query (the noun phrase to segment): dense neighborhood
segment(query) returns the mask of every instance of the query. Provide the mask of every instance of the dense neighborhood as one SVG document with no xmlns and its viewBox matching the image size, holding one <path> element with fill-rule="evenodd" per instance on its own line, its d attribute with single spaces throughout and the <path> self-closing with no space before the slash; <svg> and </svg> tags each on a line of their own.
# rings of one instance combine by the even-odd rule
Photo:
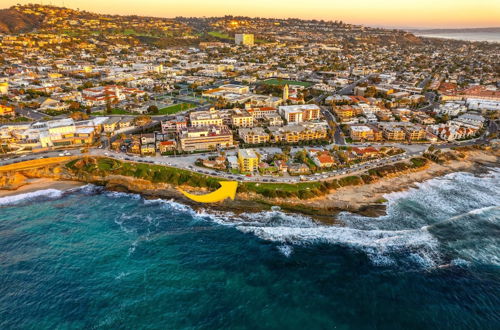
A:
<svg viewBox="0 0 500 330">
<path fill-rule="evenodd" d="M 496 137 L 500 110 L 499 69 L 499 44 L 418 38 L 406 31 L 375 29 L 335 22 L 246 18 L 241 17 L 164 19 L 101 15 L 58 7 L 37 5 L 18 5 L 9 10 L 30 19 L 37 28 L 31 31 L 7 27 L 0 31 L 0 156 L 11 159 L 50 152 L 102 150 L 139 157 L 177 157 L 185 155 L 198 155 L 189 167 L 208 168 L 230 174 L 274 176 L 301 176 L 346 169 L 359 164 L 367 164 L 410 152 L 413 146 L 443 145 Z M 458 45 L 461 54 L 449 51 Z"/>
</svg>

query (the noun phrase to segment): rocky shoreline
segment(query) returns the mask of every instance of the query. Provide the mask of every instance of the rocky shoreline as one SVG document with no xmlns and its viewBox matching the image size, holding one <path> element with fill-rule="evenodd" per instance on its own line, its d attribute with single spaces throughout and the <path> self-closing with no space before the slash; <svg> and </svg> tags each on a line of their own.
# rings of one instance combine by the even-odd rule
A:
<svg viewBox="0 0 500 330">
<path fill-rule="evenodd" d="M 239 193 L 235 199 L 208 205 L 194 202 L 182 195 L 175 186 L 167 183 L 154 183 L 150 181 L 121 175 L 93 176 L 78 176 L 66 170 L 61 166 L 50 166 L 17 172 L 7 176 L 0 175 L 0 188 L 1 196 L 17 194 L 28 189 L 37 189 L 32 184 L 34 178 L 44 178 L 54 180 L 53 182 L 66 181 L 74 185 L 75 182 L 96 184 L 108 190 L 122 192 L 139 194 L 147 199 L 160 199 L 171 200 L 188 205 L 196 210 L 209 210 L 235 213 L 268 211 L 277 207 L 286 212 L 303 214 L 323 223 L 335 223 L 335 215 L 344 211 L 356 213 L 366 216 L 377 216 L 385 214 L 386 205 L 384 196 L 390 192 L 402 191 L 415 187 L 416 183 L 421 182 L 455 172 L 463 172 L 482 173 L 489 167 L 500 167 L 498 151 L 472 150 L 466 152 L 466 158 L 457 160 L 450 160 L 443 164 L 431 162 L 423 168 L 387 176 L 366 184 L 338 188 L 322 196 L 304 200 L 297 198 L 293 199 L 267 198 L 253 192 Z M 207 193 L 210 189 L 187 187 L 182 188 L 200 193 Z"/>
</svg>

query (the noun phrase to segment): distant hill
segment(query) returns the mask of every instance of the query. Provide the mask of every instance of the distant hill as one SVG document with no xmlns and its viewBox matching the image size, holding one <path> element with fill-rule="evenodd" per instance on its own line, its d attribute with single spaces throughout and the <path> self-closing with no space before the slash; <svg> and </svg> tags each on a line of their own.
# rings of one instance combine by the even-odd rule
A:
<svg viewBox="0 0 500 330">
<path fill-rule="evenodd" d="M 500 27 L 491 27 L 487 28 L 470 28 L 448 29 L 414 29 L 406 30 L 413 33 L 422 34 L 429 34 L 452 33 L 499 33 L 500 35 Z"/>
<path fill-rule="evenodd" d="M 16 33 L 27 32 L 32 30 L 38 27 L 41 23 L 41 18 L 34 15 L 28 15 L 11 8 L 7 9 L 0 9 L 0 33 Z"/>
</svg>

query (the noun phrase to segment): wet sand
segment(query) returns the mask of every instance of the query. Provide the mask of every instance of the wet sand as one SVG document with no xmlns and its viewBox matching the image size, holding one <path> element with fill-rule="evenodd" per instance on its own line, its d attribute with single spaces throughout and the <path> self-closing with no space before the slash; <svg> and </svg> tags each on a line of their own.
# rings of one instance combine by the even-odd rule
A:
<svg viewBox="0 0 500 330">
<path fill-rule="evenodd" d="M 40 190 L 51 189 L 55 189 L 64 191 L 67 190 L 85 185 L 85 183 L 74 181 L 60 181 L 52 179 L 44 178 L 37 178 L 33 179 L 28 179 L 26 184 L 22 186 L 15 190 L 0 190 L 0 197 L 12 196 L 36 191 Z"/>
</svg>

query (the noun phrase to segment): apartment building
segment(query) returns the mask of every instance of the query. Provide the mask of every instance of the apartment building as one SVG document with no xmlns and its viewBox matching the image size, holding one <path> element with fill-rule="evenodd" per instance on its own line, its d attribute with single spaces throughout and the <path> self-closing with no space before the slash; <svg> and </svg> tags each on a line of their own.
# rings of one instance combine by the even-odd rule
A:
<svg viewBox="0 0 500 330">
<path fill-rule="evenodd" d="M 198 127 L 219 126 L 223 126 L 223 119 L 217 110 L 213 109 L 208 110 L 210 111 L 201 111 L 191 112 L 189 116 L 191 125 L 193 127 Z"/>
<path fill-rule="evenodd" d="M 259 157 L 257 153 L 252 149 L 240 149 L 238 152 L 238 163 L 240 168 L 240 172 L 247 173 L 253 173 L 258 171 L 259 159 Z"/>
<path fill-rule="evenodd" d="M 0 104 L 0 117 L 3 116 L 14 116 L 15 114 L 14 108 L 12 107 Z"/>
<path fill-rule="evenodd" d="M 232 127 L 238 128 L 239 127 L 253 127 L 254 125 L 254 119 L 252 115 L 248 112 L 244 110 L 236 109 L 232 111 L 234 112 L 231 117 L 231 121 Z"/>
<path fill-rule="evenodd" d="M 296 125 L 288 125 L 281 127 L 268 127 L 271 133 L 272 141 L 274 142 L 278 142 L 297 143 L 302 141 L 319 140 L 328 138 L 327 128 L 323 125 L 310 125 L 298 124 Z"/>
<path fill-rule="evenodd" d="M 383 137 L 382 131 L 370 125 L 350 125 L 349 129 L 349 133 L 352 140 L 355 141 L 359 141 L 363 140 L 370 141 L 380 141 L 384 138 Z"/>
<path fill-rule="evenodd" d="M 182 130 L 179 135 L 179 139 L 182 150 L 188 151 L 214 150 L 218 148 L 230 148 L 234 146 L 232 131 L 226 126 L 202 126 L 200 127 L 188 127 Z"/>
<path fill-rule="evenodd" d="M 279 112 L 282 117 L 289 123 L 300 123 L 306 121 L 316 120 L 319 119 L 320 109 L 317 105 L 313 104 L 307 104 L 303 105 L 279 106 Z"/>
<path fill-rule="evenodd" d="M 405 130 L 401 127 L 397 126 L 388 126 L 388 125 L 383 128 L 383 135 L 386 140 L 396 141 L 400 141 L 405 140 L 406 136 L 406 134 Z"/>
<path fill-rule="evenodd" d="M 413 126 L 408 126 L 404 127 L 405 135 L 406 135 L 406 139 L 410 141 L 420 141 L 425 140 L 426 136 L 426 131 L 422 126 L 412 125 Z"/>
<path fill-rule="evenodd" d="M 250 144 L 255 144 L 266 143 L 270 141 L 270 135 L 267 133 L 265 131 L 262 127 L 257 127 L 253 128 L 242 128 L 238 130 L 238 134 L 239 136 L 245 143 Z"/>
</svg>

